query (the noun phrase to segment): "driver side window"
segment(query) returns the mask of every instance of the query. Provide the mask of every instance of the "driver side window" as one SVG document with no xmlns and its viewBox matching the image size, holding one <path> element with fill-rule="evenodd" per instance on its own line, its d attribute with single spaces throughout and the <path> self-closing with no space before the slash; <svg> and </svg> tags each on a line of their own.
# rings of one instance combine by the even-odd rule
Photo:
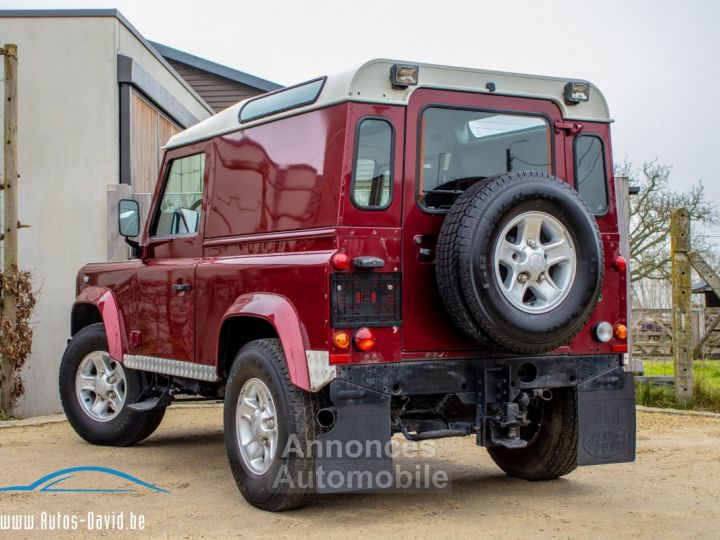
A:
<svg viewBox="0 0 720 540">
<path fill-rule="evenodd" d="M 170 236 L 195 234 L 198 230 L 201 217 L 203 184 L 205 165 L 205 154 L 203 153 L 172 160 L 170 169 L 158 211 L 151 232 L 151 236 Z"/>
</svg>

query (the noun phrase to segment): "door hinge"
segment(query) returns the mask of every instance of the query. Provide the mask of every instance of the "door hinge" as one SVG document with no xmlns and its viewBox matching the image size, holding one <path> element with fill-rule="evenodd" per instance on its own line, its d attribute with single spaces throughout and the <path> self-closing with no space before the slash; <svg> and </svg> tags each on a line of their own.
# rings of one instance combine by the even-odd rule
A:
<svg viewBox="0 0 720 540">
<path fill-rule="evenodd" d="M 583 126 L 582 124 L 574 122 L 568 122 L 561 120 L 556 120 L 554 124 L 556 132 L 567 131 L 572 135 L 577 133 L 582 130 Z"/>
<path fill-rule="evenodd" d="M 172 286 L 173 291 L 178 292 L 183 292 L 188 291 L 192 289 L 192 285 L 188 283 L 173 283 Z"/>
</svg>

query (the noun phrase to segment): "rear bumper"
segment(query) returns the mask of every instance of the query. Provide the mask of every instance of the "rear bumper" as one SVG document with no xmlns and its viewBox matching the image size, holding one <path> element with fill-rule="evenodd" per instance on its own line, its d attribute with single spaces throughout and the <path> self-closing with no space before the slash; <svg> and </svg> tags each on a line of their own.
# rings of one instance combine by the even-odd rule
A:
<svg viewBox="0 0 720 540">
<path fill-rule="evenodd" d="M 518 357 L 494 359 L 467 359 L 405 362 L 382 364 L 363 364 L 338 366 L 337 380 L 331 384 L 338 386 L 340 380 L 389 396 L 408 396 L 455 393 L 462 394 L 474 394 L 482 390 L 485 371 L 500 367 L 509 367 L 509 384 L 511 388 L 511 398 L 515 397 L 523 390 L 546 388 L 575 387 L 621 365 L 619 356 L 613 355 L 596 356 L 570 356 Z"/>
<path fill-rule="evenodd" d="M 477 418 L 471 427 L 466 423 L 467 433 L 477 433 L 478 445 L 494 446 L 487 428 L 493 420 L 488 415 L 488 403 L 514 402 L 524 391 L 572 387 L 577 388 L 578 420 L 578 465 L 587 465 L 633 461 L 635 456 L 635 418 L 634 385 L 632 375 L 624 372 L 617 355 L 579 357 L 541 357 L 407 362 L 394 364 L 370 364 L 339 367 L 337 379 L 330 384 L 330 396 L 336 415 L 333 427 L 318 437 L 325 442 L 332 441 L 343 447 L 352 441 L 363 446 L 374 445 L 389 447 L 392 434 L 397 403 L 405 396 L 439 396 L 454 394 L 468 407 L 475 407 Z M 326 456 L 317 463 L 327 470 L 383 471 L 392 469 L 392 458 L 388 454 L 367 459 L 344 459 L 340 456 Z"/>
</svg>

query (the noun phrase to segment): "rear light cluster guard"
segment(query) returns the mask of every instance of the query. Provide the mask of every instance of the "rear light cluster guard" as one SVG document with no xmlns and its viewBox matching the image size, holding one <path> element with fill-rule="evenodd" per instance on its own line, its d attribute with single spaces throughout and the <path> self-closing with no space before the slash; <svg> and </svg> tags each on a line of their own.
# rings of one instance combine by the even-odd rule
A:
<svg viewBox="0 0 720 540">
<path fill-rule="evenodd" d="M 336 328 L 379 327 L 401 325 L 401 274 L 397 272 L 354 272 L 352 273 L 331 273 L 331 302 L 332 326 Z"/>
</svg>

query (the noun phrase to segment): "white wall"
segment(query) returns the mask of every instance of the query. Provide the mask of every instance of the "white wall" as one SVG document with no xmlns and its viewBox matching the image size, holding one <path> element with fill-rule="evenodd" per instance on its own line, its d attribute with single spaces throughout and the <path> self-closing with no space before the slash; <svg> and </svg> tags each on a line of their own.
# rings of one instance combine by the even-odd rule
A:
<svg viewBox="0 0 720 540">
<path fill-rule="evenodd" d="M 70 311 L 74 299 L 76 271 L 85 263 L 105 260 L 107 239 L 107 186 L 119 180 L 119 96 L 116 61 L 117 52 L 135 57 L 157 81 L 163 83 L 200 119 L 209 116 L 205 110 L 115 17 L 96 18 L 0 18 L 0 40 L 18 45 L 19 143 L 19 215 L 21 222 L 30 224 L 32 228 L 20 230 L 19 267 L 32 273 L 38 301 L 34 321 L 33 351 L 22 374 L 26 390 L 18 405 L 17 414 L 27 416 L 60 412 L 57 385 L 59 363 L 70 332 Z"/>
<path fill-rule="evenodd" d="M 117 182 L 116 137 L 116 64 L 113 42 L 115 20 L 111 18 L 75 19 L 0 19 L 0 35 L 4 41 L 18 45 L 18 119 L 19 219 L 32 226 L 19 232 L 19 268 L 33 273 L 37 301 L 34 324 L 33 351 L 21 375 L 25 383 L 26 395 L 19 401 L 17 414 L 29 416 L 59 411 L 57 380 L 59 361 L 69 335 L 69 314 L 75 291 L 74 280 L 80 263 L 104 257 L 106 238 L 106 184 Z"/>
</svg>

